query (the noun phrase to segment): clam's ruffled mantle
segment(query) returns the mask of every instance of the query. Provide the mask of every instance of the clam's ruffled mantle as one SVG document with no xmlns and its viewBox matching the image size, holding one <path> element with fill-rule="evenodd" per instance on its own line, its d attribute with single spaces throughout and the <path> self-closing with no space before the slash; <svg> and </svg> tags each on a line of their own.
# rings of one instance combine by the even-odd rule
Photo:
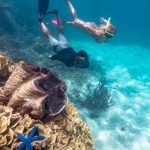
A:
<svg viewBox="0 0 150 150">
<path fill-rule="evenodd" d="M 66 93 L 66 86 L 65 82 L 61 80 L 55 75 L 51 72 L 45 68 L 40 68 L 39 66 L 30 64 L 22 63 L 20 64 L 21 63 L 15 65 L 13 70 L 7 81 L 5 82 L 4 86 L 1 87 L 0 92 L 0 104 L 5 105 L 12 107 L 14 112 L 18 112 L 22 115 L 26 114 L 27 113 L 34 118 L 39 119 L 43 117 L 47 114 L 53 116 L 57 114 L 63 110 L 66 105 L 68 101 L 68 99 Z"/>
<path fill-rule="evenodd" d="M 41 135 L 45 137 L 44 140 L 36 141 L 32 143 L 33 149 L 38 150 L 92 150 L 92 146 L 93 144 L 89 129 L 85 123 L 81 119 L 78 115 L 77 111 L 70 101 L 69 103 L 66 93 L 66 84 L 50 71 L 44 68 L 40 68 L 39 66 L 25 63 L 21 63 L 13 65 L 8 61 L 4 61 L 4 56 L 2 60 L 0 56 L 0 59 L 0 111 L 0 150 L 14 150 L 18 148 L 22 141 L 17 137 L 17 133 L 20 133 L 27 137 L 30 133 L 34 125 L 38 127 L 38 135 Z M 8 76 L 4 80 L 4 76 L 3 72 L 5 72 L 5 76 Z M 13 68 L 10 72 L 9 68 Z"/>
</svg>

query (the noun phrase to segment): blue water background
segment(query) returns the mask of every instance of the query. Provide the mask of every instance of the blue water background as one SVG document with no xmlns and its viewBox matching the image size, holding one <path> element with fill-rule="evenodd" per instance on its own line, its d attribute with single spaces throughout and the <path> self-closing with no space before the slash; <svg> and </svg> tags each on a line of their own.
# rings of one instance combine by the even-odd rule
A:
<svg viewBox="0 0 150 150">
<path fill-rule="evenodd" d="M 79 113 L 84 117 L 91 129 L 95 144 L 95 149 L 100 150 L 150 150 L 150 120 L 149 116 L 150 112 L 150 0 L 129 0 L 123 1 L 115 0 L 72 0 L 73 3 L 77 11 L 78 15 L 81 19 L 92 21 L 99 23 L 99 17 L 111 17 L 113 22 L 117 27 L 117 34 L 115 39 L 107 43 L 97 45 L 93 40 L 84 33 L 72 27 L 66 27 L 65 30 L 66 37 L 70 40 L 72 44 L 77 50 L 80 48 L 85 49 L 89 54 L 91 59 L 99 60 L 101 61 L 106 72 L 106 78 L 109 79 L 109 83 L 108 87 L 112 96 L 117 104 L 102 114 L 96 119 L 87 118 L 88 111 L 84 110 Z M 13 12 L 16 12 L 16 17 L 22 26 L 23 26 L 27 18 L 31 20 L 28 23 L 28 32 L 38 36 L 44 37 L 40 30 L 37 19 L 37 1 L 25 0 L 11 0 L 15 3 Z M 54 7 L 58 8 L 64 20 L 70 20 L 71 18 L 68 8 L 63 0 L 52 0 L 50 8 Z M 50 22 L 49 17 L 46 22 Z"/>
<path fill-rule="evenodd" d="M 150 31 L 149 26 L 150 28 L 150 4 L 149 0 L 134 0 L 130 1 L 130 0 L 123 1 L 115 0 L 117 1 L 111 0 L 86 0 L 86 2 L 84 2 L 80 0 L 76 1 L 74 0 L 72 1 L 77 11 L 78 16 L 82 19 L 88 21 L 93 21 L 99 24 L 99 18 L 102 16 L 107 18 L 110 17 L 112 18 L 112 22 L 117 26 L 117 38 L 112 43 L 118 44 L 122 43 L 129 44 L 137 44 L 137 43 L 143 46 L 148 46 L 150 47 L 149 37 Z M 37 23 L 37 0 L 36 1 L 24 0 L 20 1 L 16 0 L 12 0 L 12 2 L 16 2 L 15 3 L 14 9 L 19 9 L 20 7 L 19 14 L 17 14 L 18 20 L 22 21 L 26 19 L 26 17 L 31 18 L 32 20 L 31 27 L 36 28 L 35 26 Z M 66 20 L 71 19 L 70 12 L 67 5 L 66 6 L 65 0 L 51 0 L 50 4 L 51 2 L 50 8 L 58 8 L 64 20 Z M 77 34 L 79 38 L 88 39 L 82 32 L 79 32 L 73 28 L 68 28 L 67 26 L 66 33 L 69 38 L 74 38 Z"/>
</svg>

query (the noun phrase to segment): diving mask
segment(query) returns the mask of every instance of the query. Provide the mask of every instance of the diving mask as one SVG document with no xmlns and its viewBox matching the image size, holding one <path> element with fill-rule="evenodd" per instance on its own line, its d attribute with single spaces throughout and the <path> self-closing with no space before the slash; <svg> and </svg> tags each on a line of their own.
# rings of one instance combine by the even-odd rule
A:
<svg viewBox="0 0 150 150">
<path fill-rule="evenodd" d="M 105 31 L 105 36 L 109 38 L 113 38 L 115 35 L 115 34 L 110 32 L 109 30 L 108 32 L 109 25 L 110 27 L 110 22 L 111 18 L 109 18 L 106 25 L 104 31 L 105 29 L 104 33 Z"/>
</svg>

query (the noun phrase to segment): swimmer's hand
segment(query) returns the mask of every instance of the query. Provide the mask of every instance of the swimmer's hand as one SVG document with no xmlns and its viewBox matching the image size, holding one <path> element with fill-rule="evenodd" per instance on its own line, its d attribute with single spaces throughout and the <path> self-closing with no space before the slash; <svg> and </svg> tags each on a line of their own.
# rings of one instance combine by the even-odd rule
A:
<svg viewBox="0 0 150 150">
<path fill-rule="evenodd" d="M 108 21 L 102 17 L 101 16 L 100 21 L 101 23 L 106 24 L 107 24 Z"/>
</svg>

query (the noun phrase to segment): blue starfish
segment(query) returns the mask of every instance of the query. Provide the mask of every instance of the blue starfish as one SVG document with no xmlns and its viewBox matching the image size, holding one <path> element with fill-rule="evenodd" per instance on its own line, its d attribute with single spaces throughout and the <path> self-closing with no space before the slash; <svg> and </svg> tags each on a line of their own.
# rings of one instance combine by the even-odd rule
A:
<svg viewBox="0 0 150 150">
<path fill-rule="evenodd" d="M 40 136 L 35 136 L 36 133 L 38 128 L 37 126 L 34 126 L 31 131 L 28 137 L 26 137 L 20 133 L 17 133 L 18 138 L 22 141 L 22 142 L 17 149 L 18 150 L 23 150 L 27 148 L 27 150 L 32 150 L 32 144 L 31 143 L 38 140 L 42 140 L 46 137 L 39 135 Z"/>
</svg>

